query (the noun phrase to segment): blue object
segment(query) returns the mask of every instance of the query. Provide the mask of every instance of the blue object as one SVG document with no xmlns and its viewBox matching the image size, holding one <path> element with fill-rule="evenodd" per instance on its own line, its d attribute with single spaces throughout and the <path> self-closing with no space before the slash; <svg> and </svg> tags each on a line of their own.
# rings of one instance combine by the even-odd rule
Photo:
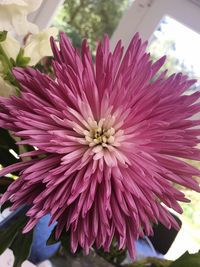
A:
<svg viewBox="0 0 200 267">
<path fill-rule="evenodd" d="M 137 260 L 139 260 L 146 257 L 150 257 L 163 258 L 163 255 L 156 251 L 148 238 L 147 237 L 144 239 L 140 239 L 137 241 L 136 242 L 136 248 L 137 256 Z"/>
<path fill-rule="evenodd" d="M 163 255 L 159 253 L 155 250 L 148 237 L 143 238 L 145 239 L 140 239 L 135 242 L 136 250 L 136 260 L 140 260 L 144 258 L 149 257 L 163 258 Z M 123 264 L 129 264 L 133 263 L 133 261 L 130 257 L 128 253 L 127 252 L 127 256 L 123 262 Z"/>
<path fill-rule="evenodd" d="M 58 243 L 51 245 L 47 246 L 46 243 L 52 231 L 55 226 L 55 224 L 48 226 L 49 220 L 50 222 L 50 215 L 45 215 L 47 216 L 42 217 L 36 226 L 34 230 L 32 247 L 31 252 L 29 259 L 32 263 L 37 264 L 47 259 L 48 259 L 56 253 L 60 246 L 60 243 Z"/>
</svg>

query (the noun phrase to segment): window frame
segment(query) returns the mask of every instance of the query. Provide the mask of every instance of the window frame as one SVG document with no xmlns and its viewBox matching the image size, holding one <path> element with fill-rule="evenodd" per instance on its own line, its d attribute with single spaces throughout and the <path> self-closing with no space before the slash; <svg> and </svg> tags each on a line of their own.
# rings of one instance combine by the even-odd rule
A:
<svg viewBox="0 0 200 267">
<path fill-rule="evenodd" d="M 159 24 L 162 18 L 167 15 L 171 17 L 186 26 L 199 33 L 200 33 L 200 0 L 199 4 L 195 4 L 195 0 L 135 0 L 130 8 L 126 11 L 112 37 L 111 42 L 111 47 L 114 47 L 118 40 L 121 39 L 125 47 L 127 47 L 131 39 L 136 32 L 139 32 L 143 40 L 149 40 Z"/>
<path fill-rule="evenodd" d="M 36 11 L 29 15 L 29 20 L 33 23 L 37 25 L 38 25 L 39 29 L 42 30 L 50 26 L 51 24 L 51 22 L 57 11 L 57 10 L 59 7 L 65 1 L 63 0 L 56 0 L 58 1 L 52 0 L 43 0 L 41 5 L 39 9 Z"/>
</svg>

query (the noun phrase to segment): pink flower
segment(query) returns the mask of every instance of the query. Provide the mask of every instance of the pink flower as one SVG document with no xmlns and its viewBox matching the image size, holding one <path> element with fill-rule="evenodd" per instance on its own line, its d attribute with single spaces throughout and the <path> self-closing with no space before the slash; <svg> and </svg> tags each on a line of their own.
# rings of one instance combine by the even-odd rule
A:
<svg viewBox="0 0 200 267">
<path fill-rule="evenodd" d="M 165 56 L 153 64 L 145 50 L 147 43 L 142 43 L 138 35 L 133 38 L 123 58 L 123 48 L 120 41 L 112 54 L 109 49 L 109 41 L 107 36 L 98 46 L 94 65 L 86 40 L 82 43 L 81 57 L 65 35 L 61 33 L 60 52 L 52 39 L 51 41 L 55 59 L 53 65 L 56 79 L 54 80 L 34 69 L 15 69 L 14 73 L 21 85 L 22 90 L 21 97 L 1 98 L 0 126 L 10 130 L 23 140 L 19 143 L 38 147 L 34 151 L 21 154 L 22 158 L 29 156 L 33 158 L 10 166 L 1 171 L 1 175 L 14 171 L 21 171 L 20 178 L 12 184 L 2 198 L 1 203 L 10 199 L 15 209 L 25 203 L 32 206 L 27 214 L 30 219 L 23 232 L 29 232 L 43 215 L 50 213 L 52 223 L 57 221 L 56 238 L 64 231 L 71 232 L 71 248 L 74 253 L 79 245 L 87 252 L 94 243 L 108 252 L 114 236 L 118 241 L 119 249 L 128 247 L 131 257 L 135 256 L 134 241 L 145 234 L 152 234 L 152 224 L 159 221 L 167 227 L 177 227 L 176 222 L 161 202 L 181 214 L 182 210 L 177 201 L 188 202 L 183 193 L 172 186 L 176 183 L 200 192 L 197 182 L 191 177 L 200 175 L 200 171 L 180 159 L 200 160 L 200 152 L 197 147 L 200 130 L 196 127 L 200 120 L 190 120 L 192 116 L 200 111 L 200 105 L 197 101 L 200 96 L 200 91 L 188 96 L 183 94 L 195 81 L 189 79 L 180 73 L 165 78 L 166 71 L 156 78 L 155 76 L 165 60 Z"/>
</svg>

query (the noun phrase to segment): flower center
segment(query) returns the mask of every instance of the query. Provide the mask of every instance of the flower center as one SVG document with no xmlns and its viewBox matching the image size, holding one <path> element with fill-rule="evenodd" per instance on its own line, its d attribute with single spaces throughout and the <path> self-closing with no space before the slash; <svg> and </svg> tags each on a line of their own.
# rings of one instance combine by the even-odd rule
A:
<svg viewBox="0 0 200 267">
<path fill-rule="evenodd" d="M 99 145 L 100 145 L 103 147 L 108 147 L 108 145 L 113 145 L 115 142 L 115 130 L 112 126 L 111 123 L 112 125 L 111 121 L 105 120 L 107 119 L 102 119 L 98 122 L 90 119 L 88 119 L 88 123 L 90 127 L 90 129 L 84 131 L 85 138 L 88 143 L 89 146 L 92 147 Z"/>
</svg>

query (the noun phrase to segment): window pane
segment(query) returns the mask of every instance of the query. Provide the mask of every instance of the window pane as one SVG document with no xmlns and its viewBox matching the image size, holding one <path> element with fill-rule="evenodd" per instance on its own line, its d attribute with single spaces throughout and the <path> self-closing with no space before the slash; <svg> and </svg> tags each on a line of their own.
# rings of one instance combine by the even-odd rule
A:
<svg viewBox="0 0 200 267">
<path fill-rule="evenodd" d="M 167 55 L 167 59 L 164 68 L 168 69 L 169 75 L 175 72 L 181 72 L 188 75 L 192 79 L 194 78 L 198 80 L 197 84 L 188 90 L 188 94 L 194 91 L 200 90 L 200 35 L 187 27 L 168 16 L 166 16 L 161 20 L 159 25 L 153 34 L 150 42 L 149 49 L 154 59 L 159 59 L 162 55 Z M 200 219 L 199 202 L 199 194 L 190 190 L 182 189 L 187 197 L 191 199 L 193 202 L 181 205 L 184 211 L 180 218 L 183 222 L 183 226 L 178 235 L 169 252 L 167 253 L 166 258 L 171 259 L 176 259 L 187 250 L 193 253 L 198 251 L 200 246 L 200 224 L 199 217 Z M 196 168 L 200 168 L 200 164 L 196 164 Z"/>
<path fill-rule="evenodd" d="M 188 93 L 198 90 L 200 83 L 200 34 L 199 34 L 175 20 L 168 16 L 165 16 L 160 22 L 160 23 L 156 30 L 152 35 L 151 42 L 149 47 L 149 51 L 151 52 L 154 59 L 158 59 L 165 54 L 168 56 L 165 66 L 169 71 L 169 75 L 175 72 L 182 72 L 190 77 L 198 80 L 197 84 L 190 89 Z"/>
</svg>

